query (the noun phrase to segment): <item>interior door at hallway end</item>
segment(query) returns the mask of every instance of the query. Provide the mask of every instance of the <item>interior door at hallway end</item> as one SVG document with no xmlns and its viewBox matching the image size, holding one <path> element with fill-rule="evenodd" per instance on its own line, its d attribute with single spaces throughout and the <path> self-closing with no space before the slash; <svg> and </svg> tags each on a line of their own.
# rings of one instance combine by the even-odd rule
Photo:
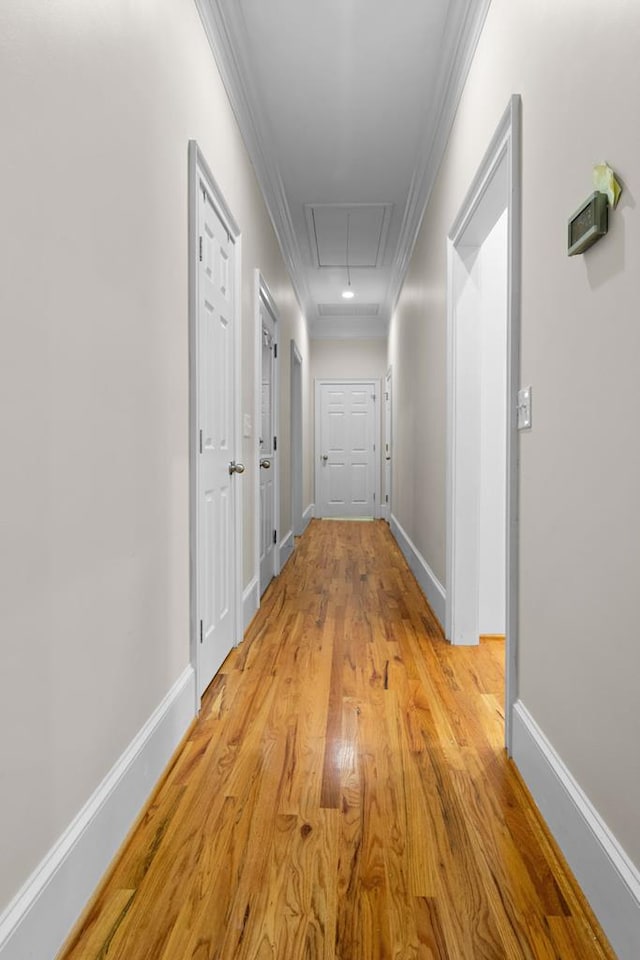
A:
<svg viewBox="0 0 640 960">
<path fill-rule="evenodd" d="M 376 439 L 379 432 L 377 425 L 377 385 L 375 381 L 349 381 L 341 382 L 319 381 L 316 386 L 316 516 L 328 518 L 374 518 L 376 514 Z"/>
<path fill-rule="evenodd" d="M 235 370 L 236 328 L 235 277 L 236 262 L 234 243 L 215 207 L 206 185 L 200 179 L 198 193 L 197 305 L 198 345 L 198 408 L 199 430 L 197 537 L 198 543 L 197 602 L 198 630 L 197 655 L 197 684 L 199 696 L 204 692 L 234 644 L 236 635 L 236 572 L 235 544 L 237 477 L 233 470 L 235 446 Z"/>
</svg>

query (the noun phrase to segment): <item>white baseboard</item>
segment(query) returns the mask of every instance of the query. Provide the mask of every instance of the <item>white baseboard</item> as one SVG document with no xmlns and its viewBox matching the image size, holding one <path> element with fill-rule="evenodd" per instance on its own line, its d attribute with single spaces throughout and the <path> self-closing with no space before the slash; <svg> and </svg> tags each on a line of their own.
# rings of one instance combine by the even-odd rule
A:
<svg viewBox="0 0 640 960">
<path fill-rule="evenodd" d="M 259 609 L 260 601 L 259 580 L 256 575 L 245 589 L 243 593 L 243 636 L 246 631 L 253 618 Z"/>
<path fill-rule="evenodd" d="M 292 554 L 294 549 L 294 535 L 292 529 L 282 538 L 279 544 L 279 563 L 280 569 L 281 571 Z"/>
<path fill-rule="evenodd" d="M 303 513 L 302 517 L 303 523 L 303 532 L 305 531 L 310 521 L 315 515 L 315 504 L 311 503 L 306 509 Z"/>
<path fill-rule="evenodd" d="M 408 564 L 424 593 L 435 615 L 443 627 L 445 620 L 446 591 L 423 557 L 408 536 L 393 514 L 391 514 L 390 523 L 391 530 Z"/>
<path fill-rule="evenodd" d="M 537 805 L 620 960 L 637 960 L 640 956 L 640 872 L 629 858 L 521 701 L 517 701 L 513 710 L 513 757 Z"/>
<path fill-rule="evenodd" d="M 194 670 L 190 665 L 176 682 L 95 792 L 0 917 L 0 960 L 53 960 L 117 852 L 194 717 L 195 681 Z"/>
</svg>

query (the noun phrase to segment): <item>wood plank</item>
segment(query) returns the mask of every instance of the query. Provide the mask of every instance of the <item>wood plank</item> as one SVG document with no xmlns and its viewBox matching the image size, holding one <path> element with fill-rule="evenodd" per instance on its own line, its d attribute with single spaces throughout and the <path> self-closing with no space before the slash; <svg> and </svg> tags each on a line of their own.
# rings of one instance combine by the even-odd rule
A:
<svg viewBox="0 0 640 960">
<path fill-rule="evenodd" d="M 280 577 L 270 585 L 241 645 L 231 653 L 203 699 L 201 715 L 59 960 L 431 960 L 612 960 L 609 948 L 503 747 L 504 643 L 492 638 L 472 648 L 449 647 L 385 523 L 312 522 Z"/>
</svg>

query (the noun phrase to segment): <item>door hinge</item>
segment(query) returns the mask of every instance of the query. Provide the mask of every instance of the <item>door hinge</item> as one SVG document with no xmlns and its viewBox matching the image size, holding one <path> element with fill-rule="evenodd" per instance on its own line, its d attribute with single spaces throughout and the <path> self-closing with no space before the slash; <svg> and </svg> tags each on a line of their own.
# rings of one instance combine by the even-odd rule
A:
<svg viewBox="0 0 640 960">
<path fill-rule="evenodd" d="M 385 400 L 389 401 L 389 393 L 387 392 L 385 392 Z"/>
<path fill-rule="evenodd" d="M 387 494 L 386 493 L 385 498 L 385 499 L 388 504 L 389 500 L 389 495 Z"/>
<path fill-rule="evenodd" d="M 203 238 L 201 235 L 199 238 L 199 261 L 202 262 L 203 260 Z"/>
<path fill-rule="evenodd" d="M 276 343 L 274 343 L 274 359 L 277 359 L 278 355 L 278 344 Z"/>
<path fill-rule="evenodd" d="M 203 432 L 201 428 L 199 431 L 199 451 L 201 455 L 203 451 Z"/>
<path fill-rule="evenodd" d="M 375 393 L 373 394 L 372 395 L 372 400 L 374 400 L 374 402 L 377 398 Z"/>
<path fill-rule="evenodd" d="M 373 444 L 373 449 L 374 453 L 376 449 L 376 445 L 374 444 Z"/>
<path fill-rule="evenodd" d="M 276 451 L 277 449 L 277 437 L 274 436 L 273 441 L 273 450 Z"/>
<path fill-rule="evenodd" d="M 203 622 L 204 621 L 200 620 L 200 643 L 203 643 Z"/>
<path fill-rule="evenodd" d="M 277 532 L 275 529 L 273 532 L 273 544 L 275 545 L 277 542 Z"/>
</svg>

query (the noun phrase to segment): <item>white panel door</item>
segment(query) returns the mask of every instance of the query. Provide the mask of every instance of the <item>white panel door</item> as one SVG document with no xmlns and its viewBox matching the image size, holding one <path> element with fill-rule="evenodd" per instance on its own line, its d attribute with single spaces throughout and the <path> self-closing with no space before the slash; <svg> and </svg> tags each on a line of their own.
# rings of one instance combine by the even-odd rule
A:
<svg viewBox="0 0 640 960">
<path fill-rule="evenodd" d="M 260 591 L 263 594 L 275 573 L 276 546 L 277 538 L 275 517 L 276 511 L 276 437 L 275 414 L 276 392 L 276 323 L 261 298 L 260 304 L 261 324 L 261 418 L 259 447 L 260 457 Z"/>
<path fill-rule="evenodd" d="M 318 400 L 320 407 L 316 410 L 317 454 L 316 489 L 317 515 L 321 517 L 374 517 L 376 513 L 375 492 L 375 451 L 376 399 L 374 382 L 320 383 Z"/>
<path fill-rule="evenodd" d="M 235 337 L 234 271 L 235 264 L 234 246 L 207 193 L 201 186 L 199 195 L 198 302 L 198 366 L 200 435 L 199 439 L 198 548 L 199 583 L 198 692 L 202 694 L 235 643 L 235 499 L 238 480 L 229 468 L 234 457 Z"/>
<path fill-rule="evenodd" d="M 391 503 L 391 461 L 392 427 L 391 399 L 392 381 L 391 372 L 389 371 L 386 376 L 385 381 L 384 406 L 384 451 L 385 461 L 384 466 L 385 486 L 384 505 L 385 509 L 384 516 L 388 521 L 390 519 Z"/>
</svg>

